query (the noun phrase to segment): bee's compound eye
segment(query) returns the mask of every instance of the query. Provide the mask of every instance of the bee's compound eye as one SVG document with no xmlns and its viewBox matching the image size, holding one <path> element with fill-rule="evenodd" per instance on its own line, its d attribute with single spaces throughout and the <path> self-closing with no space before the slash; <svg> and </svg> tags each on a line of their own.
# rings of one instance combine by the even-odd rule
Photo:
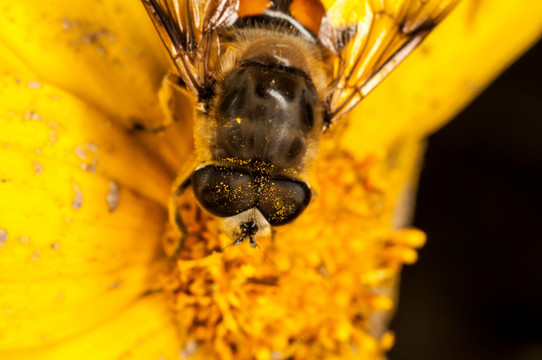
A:
<svg viewBox="0 0 542 360">
<path fill-rule="evenodd" d="M 260 196 L 257 207 L 271 225 L 282 225 L 290 222 L 299 216 L 308 205 L 311 199 L 311 192 L 309 186 L 305 183 L 297 180 L 271 179 L 269 183 Z"/>
<path fill-rule="evenodd" d="M 212 165 L 208 165 L 196 170 L 193 174 L 191 180 L 195 196 L 203 207 L 215 216 L 223 217 L 227 217 L 235 215 L 255 206 L 257 199 L 257 189 L 254 183 L 254 179 L 250 174 L 243 173 L 231 168 Z"/>
</svg>

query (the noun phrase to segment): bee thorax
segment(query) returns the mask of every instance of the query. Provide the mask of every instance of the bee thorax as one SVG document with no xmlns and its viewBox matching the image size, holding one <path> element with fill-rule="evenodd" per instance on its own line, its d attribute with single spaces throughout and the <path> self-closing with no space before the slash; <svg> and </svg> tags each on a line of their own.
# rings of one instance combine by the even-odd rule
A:
<svg viewBox="0 0 542 360">
<path fill-rule="evenodd" d="M 258 60 L 246 59 L 239 66 L 228 73 L 220 84 L 214 110 L 216 125 L 216 137 L 212 151 L 213 159 L 234 158 L 245 160 L 255 159 L 273 164 L 281 168 L 299 168 L 303 166 L 305 157 L 321 130 L 321 118 L 317 92 L 308 74 L 300 69 Z"/>
</svg>

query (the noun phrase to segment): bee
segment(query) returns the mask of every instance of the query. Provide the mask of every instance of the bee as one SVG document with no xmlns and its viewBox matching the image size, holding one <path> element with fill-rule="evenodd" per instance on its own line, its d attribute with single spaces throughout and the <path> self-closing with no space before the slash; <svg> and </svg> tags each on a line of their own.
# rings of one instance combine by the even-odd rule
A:
<svg viewBox="0 0 542 360">
<path fill-rule="evenodd" d="M 144 5 L 172 59 L 182 84 L 196 99 L 194 135 L 199 164 L 189 175 L 176 181 L 174 199 L 191 186 L 200 205 L 210 213 L 222 219 L 223 228 L 237 245 L 247 239 L 254 248 L 257 237 L 269 235 L 272 227 L 290 223 L 299 216 L 310 203 L 312 194 L 306 175 L 316 157 L 321 136 L 371 92 L 384 78 L 422 42 L 431 31 L 450 12 L 457 2 L 453 0 L 366 0 L 338 0 L 326 7 L 320 0 L 142 0 Z M 186 230 L 176 208 L 171 207 L 176 224 L 184 235 Z"/>
</svg>

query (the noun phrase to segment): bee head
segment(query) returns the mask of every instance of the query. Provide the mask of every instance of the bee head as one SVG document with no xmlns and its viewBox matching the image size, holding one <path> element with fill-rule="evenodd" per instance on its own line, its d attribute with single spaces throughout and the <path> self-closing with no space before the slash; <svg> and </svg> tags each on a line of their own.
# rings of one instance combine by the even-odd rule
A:
<svg viewBox="0 0 542 360">
<path fill-rule="evenodd" d="M 250 221 L 243 222 L 240 226 L 241 234 L 235 241 L 233 244 L 234 246 L 239 244 L 240 243 L 248 236 L 249 238 L 251 247 L 254 248 L 257 246 L 254 237 L 258 230 L 258 226 L 255 221 L 250 220 Z"/>
<path fill-rule="evenodd" d="M 291 222 L 301 214 L 308 205 L 311 199 L 311 191 L 308 184 L 299 180 L 270 175 L 262 176 L 247 169 L 236 169 L 227 166 L 213 165 L 206 165 L 197 169 L 193 174 L 191 180 L 195 196 L 203 207 L 215 216 L 225 218 L 223 222 L 225 230 L 235 239 L 240 242 L 248 237 L 252 243 L 254 237 L 268 234 L 271 226 L 277 226 Z"/>
</svg>

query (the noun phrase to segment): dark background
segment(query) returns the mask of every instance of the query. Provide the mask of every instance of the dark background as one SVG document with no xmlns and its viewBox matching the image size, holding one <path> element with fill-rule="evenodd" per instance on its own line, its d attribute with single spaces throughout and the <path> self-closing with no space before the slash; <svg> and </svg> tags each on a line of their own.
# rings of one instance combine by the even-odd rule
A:
<svg viewBox="0 0 542 360">
<path fill-rule="evenodd" d="M 392 360 L 471 360 L 500 359 L 529 360 L 542 360 L 542 42 L 539 43 L 514 64 L 453 121 L 429 138 L 429 144 L 420 182 L 414 225 L 428 233 L 428 243 L 420 252 L 420 259 L 415 265 L 404 267 L 398 312 L 391 326 L 397 336 L 397 343 L 388 356 Z"/>
</svg>

